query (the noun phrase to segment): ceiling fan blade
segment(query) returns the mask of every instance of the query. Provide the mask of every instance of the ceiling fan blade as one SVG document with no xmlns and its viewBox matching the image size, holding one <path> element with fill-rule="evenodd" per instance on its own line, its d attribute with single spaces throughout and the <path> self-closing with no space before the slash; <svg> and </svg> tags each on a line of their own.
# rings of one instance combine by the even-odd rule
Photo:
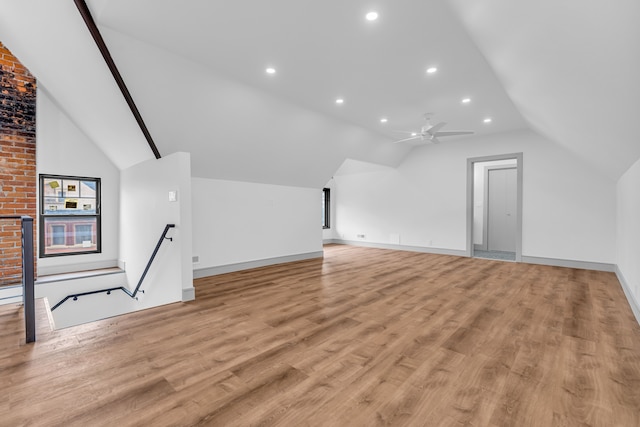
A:
<svg viewBox="0 0 640 427">
<path fill-rule="evenodd" d="M 441 122 L 429 128 L 426 132 L 431 135 L 437 134 L 442 127 L 446 125 L 446 122 Z"/>
<path fill-rule="evenodd" d="M 399 140 L 393 141 L 393 143 L 397 143 L 404 142 L 420 138 L 422 137 L 419 135 L 417 135 L 412 137 Z"/>
<path fill-rule="evenodd" d="M 432 133 L 432 135 L 437 136 L 445 136 L 464 135 L 472 134 L 475 132 L 471 131 L 438 131 L 440 132 L 436 132 Z"/>
<path fill-rule="evenodd" d="M 415 131 L 407 131 L 401 130 L 389 129 L 393 132 L 416 136 L 419 133 Z"/>
</svg>

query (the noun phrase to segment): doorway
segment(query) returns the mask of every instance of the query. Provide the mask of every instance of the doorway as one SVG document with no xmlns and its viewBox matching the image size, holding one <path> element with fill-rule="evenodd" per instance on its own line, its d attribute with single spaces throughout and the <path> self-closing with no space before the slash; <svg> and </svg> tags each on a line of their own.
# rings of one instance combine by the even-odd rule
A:
<svg viewBox="0 0 640 427">
<path fill-rule="evenodd" d="M 522 153 L 472 158 L 468 159 L 467 212 L 467 256 L 512 261 L 521 261 L 522 223 Z"/>
</svg>

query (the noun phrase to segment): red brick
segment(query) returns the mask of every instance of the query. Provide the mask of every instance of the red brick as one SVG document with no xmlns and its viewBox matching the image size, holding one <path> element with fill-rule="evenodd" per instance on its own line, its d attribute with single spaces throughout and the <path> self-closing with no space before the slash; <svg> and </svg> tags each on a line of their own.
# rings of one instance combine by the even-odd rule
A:
<svg viewBox="0 0 640 427">
<path fill-rule="evenodd" d="M 15 123 L 20 123 L 21 128 L 13 126 L 9 130 L 5 127 L 0 128 L 0 215 L 28 215 L 37 219 L 36 202 L 36 190 L 37 186 L 36 167 L 35 110 L 36 81 L 34 77 L 4 45 L 0 42 L 0 92 L 11 98 L 9 107 L 0 104 L 0 108 L 9 108 L 4 113 L 12 117 Z M 21 236 L 19 220 L 1 220 L 0 225 L 0 284 L 18 281 L 21 274 Z M 34 242 L 37 233 L 34 229 Z"/>
</svg>

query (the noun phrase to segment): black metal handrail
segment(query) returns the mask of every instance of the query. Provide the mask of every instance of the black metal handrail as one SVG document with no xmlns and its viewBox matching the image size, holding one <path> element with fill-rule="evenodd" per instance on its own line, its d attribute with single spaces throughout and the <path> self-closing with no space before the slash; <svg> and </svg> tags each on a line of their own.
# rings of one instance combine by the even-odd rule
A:
<svg viewBox="0 0 640 427">
<path fill-rule="evenodd" d="M 172 241 L 173 237 L 166 237 L 167 234 L 170 228 L 174 228 L 176 224 L 167 224 L 143 272 L 133 292 L 123 286 L 103 289 L 74 294 L 69 295 L 60 301 L 51 308 L 51 311 L 53 311 L 69 299 L 71 298 L 75 301 L 78 297 L 83 296 L 100 293 L 106 293 L 108 296 L 113 291 L 121 290 L 130 297 L 137 299 L 137 293 L 139 292 L 144 293 L 144 290 L 140 290 L 143 281 L 154 260 L 157 253 L 162 243 L 166 239 Z"/>
<path fill-rule="evenodd" d="M 21 220 L 22 272 L 23 298 L 25 326 L 26 342 L 28 343 L 35 342 L 36 338 L 35 329 L 35 303 L 34 280 L 34 261 L 33 238 L 33 218 L 19 215 L 9 216 L 2 215 L 0 219 L 19 219 Z"/>
</svg>

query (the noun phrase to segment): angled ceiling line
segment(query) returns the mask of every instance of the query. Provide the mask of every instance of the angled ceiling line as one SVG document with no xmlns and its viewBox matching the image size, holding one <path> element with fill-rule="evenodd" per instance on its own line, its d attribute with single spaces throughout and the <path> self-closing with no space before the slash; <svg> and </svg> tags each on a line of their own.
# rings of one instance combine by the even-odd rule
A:
<svg viewBox="0 0 640 427">
<path fill-rule="evenodd" d="M 75 3 L 84 21 L 96 44 L 124 97 L 134 116 L 152 151 L 157 159 L 161 158 L 160 152 L 155 144 L 147 127 L 113 59 L 95 22 L 85 1 L 83 0 L 74 0 Z"/>
</svg>

